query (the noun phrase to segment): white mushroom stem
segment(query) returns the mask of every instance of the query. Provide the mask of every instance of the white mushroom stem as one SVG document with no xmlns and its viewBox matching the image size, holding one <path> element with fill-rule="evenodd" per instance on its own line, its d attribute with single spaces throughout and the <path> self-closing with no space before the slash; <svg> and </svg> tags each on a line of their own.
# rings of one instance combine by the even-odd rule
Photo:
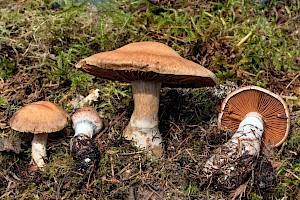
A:
<svg viewBox="0 0 300 200">
<path fill-rule="evenodd" d="M 134 110 L 129 123 L 124 132 L 125 137 L 130 140 L 133 140 L 138 147 L 142 148 L 146 148 L 146 151 L 152 152 L 157 156 L 162 156 L 162 139 L 158 127 L 158 121 L 159 99 L 161 86 L 161 82 L 149 81 L 131 81 L 134 103 Z"/>
<path fill-rule="evenodd" d="M 232 171 L 237 170 L 231 166 L 232 161 L 236 160 L 245 156 L 253 156 L 254 159 L 259 155 L 262 136 L 263 134 L 264 128 L 262 116 L 258 113 L 254 112 L 249 112 L 246 116 L 242 121 L 239 126 L 238 130 L 236 132 L 229 141 L 224 144 L 218 148 L 215 152 L 207 161 L 203 170 L 209 177 L 213 175 L 215 171 L 222 169 L 223 172 L 230 175 Z"/>
<path fill-rule="evenodd" d="M 39 134 L 34 134 L 34 136 L 32 142 L 32 158 L 33 160 L 39 168 L 41 170 L 43 170 L 45 163 L 44 159 L 47 157 L 46 148 L 48 136 L 48 133 L 41 133 Z"/>
<path fill-rule="evenodd" d="M 92 138 L 94 134 L 94 129 L 95 129 L 93 124 L 89 121 L 88 120 L 84 120 L 79 122 L 74 125 L 75 132 L 74 137 L 79 136 L 80 136 L 84 135 L 90 137 L 88 138 Z"/>
</svg>

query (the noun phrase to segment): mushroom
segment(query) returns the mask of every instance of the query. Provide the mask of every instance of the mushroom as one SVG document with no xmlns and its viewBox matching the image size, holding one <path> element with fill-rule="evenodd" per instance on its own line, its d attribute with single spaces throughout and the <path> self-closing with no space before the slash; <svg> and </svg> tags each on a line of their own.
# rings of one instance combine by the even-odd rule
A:
<svg viewBox="0 0 300 200">
<path fill-rule="evenodd" d="M 218 120 L 219 126 L 224 128 L 236 131 L 230 140 L 216 149 L 211 157 L 207 161 L 203 169 L 207 177 L 218 176 L 213 180 L 217 180 L 219 184 L 228 189 L 232 189 L 240 184 L 252 169 L 252 168 L 256 163 L 256 159 L 259 155 L 261 146 L 273 145 L 276 147 L 282 144 L 289 134 L 290 120 L 289 111 L 287 105 L 281 97 L 265 89 L 255 86 L 247 86 L 238 89 L 228 95 L 223 102 L 221 108 Z"/>
<path fill-rule="evenodd" d="M 134 110 L 129 123 L 124 132 L 125 138 L 134 141 L 138 147 L 145 148 L 147 152 L 152 152 L 157 156 L 162 155 L 162 139 L 158 127 L 158 121 L 159 99 L 161 86 L 176 87 L 181 86 L 186 87 L 195 86 L 193 87 L 212 86 L 217 84 L 218 80 L 212 72 L 198 64 L 183 58 L 171 48 L 161 43 L 155 42 L 139 42 L 126 45 L 113 51 L 99 53 L 84 59 L 79 62 L 76 67 L 83 71 L 98 77 L 111 80 L 116 80 L 122 82 L 127 82 L 131 83 L 134 103 Z"/>
<path fill-rule="evenodd" d="M 12 129 L 21 132 L 29 132 L 34 134 L 32 142 L 32 159 L 37 166 L 38 166 L 42 171 L 45 165 L 46 153 L 46 146 L 49 133 L 56 132 L 61 130 L 68 124 L 69 116 L 67 112 L 58 106 L 48 101 L 40 101 L 32 103 L 26 105 L 22 108 L 15 112 L 10 120 L 10 125 Z"/>
<path fill-rule="evenodd" d="M 95 165 L 94 164 L 98 155 L 98 150 L 96 145 L 92 139 L 93 135 L 97 134 L 103 128 L 103 123 L 98 114 L 92 107 L 83 107 L 78 110 L 72 115 L 73 127 L 75 131 L 75 135 L 70 142 L 70 149 L 71 153 L 79 171 L 84 172 L 90 172 L 91 167 Z"/>
<path fill-rule="evenodd" d="M 92 107 L 83 107 L 78 110 L 72 115 L 73 127 L 75 131 L 75 133 L 74 137 L 79 136 L 85 136 L 91 138 L 92 138 L 94 134 L 96 134 L 102 129 L 103 125 L 103 123 L 98 114 Z"/>
</svg>

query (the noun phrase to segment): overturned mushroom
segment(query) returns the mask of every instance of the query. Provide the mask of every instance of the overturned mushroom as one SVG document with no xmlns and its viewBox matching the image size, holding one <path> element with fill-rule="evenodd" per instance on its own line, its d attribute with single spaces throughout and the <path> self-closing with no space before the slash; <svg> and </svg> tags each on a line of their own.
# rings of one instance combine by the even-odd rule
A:
<svg viewBox="0 0 300 200">
<path fill-rule="evenodd" d="M 281 97 L 265 89 L 255 86 L 247 86 L 236 90 L 228 95 L 223 102 L 221 107 L 221 111 L 219 115 L 219 126 L 235 131 L 235 133 L 230 140 L 216 149 L 211 157 L 207 161 L 203 170 L 208 178 L 212 177 L 216 181 L 223 187 L 230 189 L 237 187 L 248 175 L 254 165 L 259 154 L 261 145 L 269 145 L 280 146 L 288 135 L 290 123 L 290 119 L 288 107 Z"/>
<path fill-rule="evenodd" d="M 66 126 L 68 122 L 69 116 L 63 109 L 56 105 L 48 101 L 39 101 L 27 105 L 15 112 L 10 121 L 11 128 L 17 131 L 24 132 L 35 133 L 32 142 L 32 160 L 42 171 L 45 165 L 46 153 L 46 146 L 49 132 L 50 133 L 59 131 Z"/>
<path fill-rule="evenodd" d="M 77 167 L 79 171 L 86 173 L 90 172 L 91 168 L 94 166 L 96 159 L 98 155 L 98 150 L 96 145 L 92 139 L 93 135 L 97 134 L 103 127 L 103 123 L 98 114 L 92 107 L 82 107 L 72 115 L 73 127 L 75 131 L 75 135 L 70 142 L 70 150 Z"/>
<path fill-rule="evenodd" d="M 76 67 L 88 73 L 101 78 L 131 83 L 134 102 L 134 110 L 129 123 L 124 132 L 126 138 L 135 142 L 138 147 L 145 148 L 148 152 L 152 152 L 159 157 L 162 153 L 162 138 L 158 128 L 158 119 L 159 99 L 161 86 L 176 87 L 180 86 L 187 87 L 215 86 L 218 82 L 216 76 L 210 71 L 200 65 L 183 58 L 171 48 L 161 43 L 155 42 L 139 42 L 126 45 L 116 50 L 96 54 L 80 61 Z"/>
</svg>

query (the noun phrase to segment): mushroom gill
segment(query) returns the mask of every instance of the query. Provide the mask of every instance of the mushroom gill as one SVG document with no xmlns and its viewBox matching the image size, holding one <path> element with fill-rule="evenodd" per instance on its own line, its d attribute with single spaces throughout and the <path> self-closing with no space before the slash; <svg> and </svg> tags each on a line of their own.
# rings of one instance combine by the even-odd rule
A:
<svg viewBox="0 0 300 200">
<path fill-rule="evenodd" d="M 279 146 L 287 136 L 288 131 L 289 127 L 289 115 L 287 107 L 285 103 L 281 99 L 277 97 L 273 94 L 268 91 L 263 93 L 261 88 L 257 90 L 258 87 L 251 86 L 253 87 L 247 87 L 241 88 L 244 90 L 243 93 L 234 92 L 233 94 L 227 97 L 222 106 L 223 111 L 222 111 L 220 119 L 219 124 L 231 130 L 236 131 L 240 123 L 245 117 L 249 112 L 256 112 L 260 114 L 264 122 L 264 126 L 265 128 L 262 141 L 262 144 L 265 145 L 272 143 L 276 146 Z"/>
</svg>

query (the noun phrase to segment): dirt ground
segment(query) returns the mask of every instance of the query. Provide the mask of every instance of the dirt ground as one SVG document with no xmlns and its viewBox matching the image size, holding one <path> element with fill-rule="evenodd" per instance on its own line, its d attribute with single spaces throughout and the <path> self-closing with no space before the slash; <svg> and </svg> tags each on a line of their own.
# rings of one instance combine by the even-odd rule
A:
<svg viewBox="0 0 300 200">
<path fill-rule="evenodd" d="M 10 146 L 0 146 L 0 199 L 146 199 L 150 200 L 165 199 L 278 199 L 285 198 L 296 199 L 300 197 L 300 172 L 299 168 L 300 142 L 300 70 L 294 70 L 290 72 L 262 66 L 267 72 L 262 80 L 267 82 L 267 89 L 281 96 L 288 103 L 291 115 L 291 130 L 286 142 L 278 148 L 267 147 L 262 150 L 255 165 L 248 176 L 236 189 L 228 191 L 220 185 L 215 184 L 214 180 L 207 180 L 201 170 L 206 160 L 214 149 L 225 142 L 232 136 L 233 132 L 221 130 L 217 126 L 217 118 L 221 103 L 228 93 L 241 86 L 253 84 L 252 72 L 245 73 L 244 69 L 237 70 L 233 79 L 221 80 L 220 86 L 212 88 L 162 88 L 159 112 L 159 126 L 163 137 L 164 151 L 164 157 L 156 159 L 147 157 L 144 152 L 137 148 L 122 136 L 122 131 L 128 123 L 133 109 L 133 102 L 131 96 L 130 84 L 116 83 L 92 77 L 83 80 L 89 84 L 81 87 L 73 87 L 72 77 L 62 78 L 64 74 L 55 79 L 51 78 L 53 69 L 50 64 L 55 60 L 47 56 L 43 59 L 40 52 L 36 51 L 36 58 L 34 54 L 26 55 L 27 51 L 13 42 L 0 39 L 0 56 L 9 60 L 18 60 L 16 69 L 6 77 L 0 78 L 0 139 L 5 138 L 16 141 Z M 78 171 L 69 152 L 69 142 L 74 133 L 71 122 L 61 131 L 50 135 L 47 146 L 48 159 L 46 168 L 43 173 L 30 164 L 32 134 L 13 131 L 9 125 L 9 121 L 15 111 L 29 103 L 42 100 L 48 100 L 54 102 L 65 109 L 70 115 L 76 111 L 72 104 L 79 96 L 87 96 L 91 89 L 100 88 L 102 96 L 91 104 L 98 111 L 104 122 L 104 129 L 93 139 L 99 151 L 98 161 L 90 173 L 85 174 Z M 242 53 L 237 50 L 227 51 L 228 41 L 220 39 L 209 47 L 204 47 L 202 42 L 192 42 L 182 48 L 182 55 L 193 61 L 201 63 L 215 73 L 222 69 L 221 65 L 210 66 L 215 62 L 212 58 L 218 54 L 227 55 L 229 64 Z M 117 39 L 125 43 L 129 43 L 131 39 L 125 40 L 126 35 L 119 35 Z M 154 40 L 165 41 L 152 32 L 147 32 Z M 295 57 L 294 69 L 299 69 L 299 57 Z M 55 55 L 55 59 L 59 58 L 59 53 L 52 49 L 49 53 Z M 70 60 L 71 65 L 80 60 L 76 56 Z M 144 12 L 144 4 L 140 4 L 138 12 Z M 32 62 L 44 62 L 44 65 L 31 65 Z M 9 38 L 16 40 L 22 36 L 18 34 Z M 99 48 L 99 44 L 92 44 L 91 48 Z M 24 34 L 20 40 L 29 40 Z M 102 106 L 104 102 L 109 103 L 109 106 Z M 34 41 L 35 34 L 29 36 Z M 0 3 L 1 8 L 6 6 Z M 24 7 L 22 12 L 27 12 Z M 208 58 L 204 62 L 203 57 Z M 192 9 L 195 4 L 191 3 Z M 174 8 L 179 5 L 173 4 Z M 28 51 L 33 50 L 28 47 Z"/>
</svg>

